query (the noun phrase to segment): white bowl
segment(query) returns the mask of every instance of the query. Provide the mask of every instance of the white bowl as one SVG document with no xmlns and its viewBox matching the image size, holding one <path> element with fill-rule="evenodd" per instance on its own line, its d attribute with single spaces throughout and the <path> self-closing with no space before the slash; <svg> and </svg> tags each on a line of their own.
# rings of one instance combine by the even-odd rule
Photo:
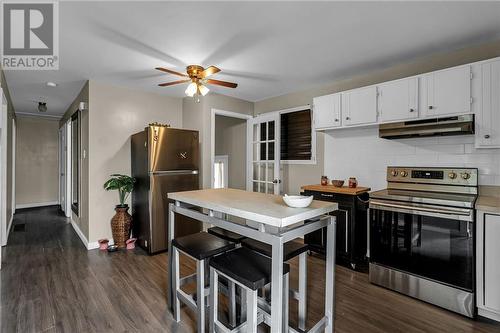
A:
<svg viewBox="0 0 500 333">
<path fill-rule="evenodd" d="M 313 199 L 313 196 L 288 196 L 286 193 L 283 197 L 284 202 L 290 207 L 299 208 L 303 208 L 308 207 L 311 203 Z"/>
</svg>

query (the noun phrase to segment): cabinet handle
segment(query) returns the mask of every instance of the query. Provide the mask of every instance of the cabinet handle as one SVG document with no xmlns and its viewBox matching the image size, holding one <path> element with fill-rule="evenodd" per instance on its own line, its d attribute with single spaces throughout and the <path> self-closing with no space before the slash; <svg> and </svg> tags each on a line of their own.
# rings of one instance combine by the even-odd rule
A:
<svg viewBox="0 0 500 333">
<path fill-rule="evenodd" d="M 346 117 L 346 120 L 350 120 L 350 117 Z"/>
<path fill-rule="evenodd" d="M 431 105 L 427 108 L 431 109 L 435 108 Z"/>
<path fill-rule="evenodd" d="M 410 112 L 414 112 L 415 111 L 412 107 L 410 110 Z"/>
<path fill-rule="evenodd" d="M 485 140 L 486 139 L 489 139 L 491 137 L 489 136 L 491 135 L 488 134 L 484 135 Z"/>
<path fill-rule="evenodd" d="M 333 197 L 333 195 L 331 194 L 325 194 L 321 193 L 321 196 L 324 197 Z"/>
<path fill-rule="evenodd" d="M 335 122 L 338 122 L 340 120 L 338 119 L 334 119 Z"/>
</svg>

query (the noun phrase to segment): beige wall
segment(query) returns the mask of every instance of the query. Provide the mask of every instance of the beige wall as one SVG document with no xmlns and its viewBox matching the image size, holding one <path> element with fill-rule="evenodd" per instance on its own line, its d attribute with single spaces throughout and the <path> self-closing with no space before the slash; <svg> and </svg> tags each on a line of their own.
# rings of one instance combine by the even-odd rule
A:
<svg viewBox="0 0 500 333">
<path fill-rule="evenodd" d="M 377 83 L 405 77 L 486 59 L 500 56 L 500 41 L 495 42 L 447 53 L 442 53 L 419 59 L 410 63 L 402 64 L 378 71 L 355 77 L 343 79 L 341 78 L 330 84 L 313 89 L 288 94 L 256 102 L 254 111 L 255 115 L 263 113 L 312 103 L 313 97 L 324 95 Z M 301 184 L 318 183 L 324 170 L 324 134 L 318 131 L 317 140 L 317 165 L 289 165 L 283 167 L 285 176 L 283 180 L 285 193 L 299 193 Z M 333 155 L 325 158 L 335 158 Z"/>
<path fill-rule="evenodd" d="M 85 237 L 89 239 L 89 167 L 89 162 L 88 158 L 83 158 L 83 151 L 89 152 L 89 110 L 84 110 L 79 113 L 80 136 L 81 148 L 79 159 L 79 210 L 78 215 L 73 212 L 71 213 L 72 219 L 79 228 Z M 82 102 L 89 103 L 89 82 L 87 81 L 83 87 L 61 119 L 59 125 L 63 126 L 79 108 L 79 103 Z"/>
<path fill-rule="evenodd" d="M 228 187 L 246 190 L 246 121 L 247 120 L 217 115 L 215 118 L 215 155 L 227 155 L 229 168 L 228 171 Z"/>
<path fill-rule="evenodd" d="M 13 140 L 13 128 L 12 124 L 13 120 L 16 121 L 15 113 L 10 94 L 3 71 L 0 68 L 0 85 L 6 97 L 8 103 L 7 118 L 7 182 L 6 209 L 7 223 L 10 223 L 12 216 L 14 212 L 13 205 L 15 204 L 14 199 L 12 196 L 12 189 L 14 185 L 13 178 L 13 163 L 14 159 L 12 146 Z"/>
<path fill-rule="evenodd" d="M 111 238 L 110 220 L 114 213 L 114 208 L 118 201 L 118 194 L 114 192 L 107 192 L 103 190 L 103 185 L 111 173 L 131 174 L 130 147 L 130 136 L 142 130 L 150 123 L 155 122 L 166 123 L 177 128 L 182 128 L 182 99 L 118 87 L 90 80 L 89 87 L 89 147 L 88 151 L 89 171 L 89 242 L 94 242 L 101 238 Z"/>
<path fill-rule="evenodd" d="M 59 182 L 58 175 L 58 127 L 59 129 L 58 119 L 54 119 L 37 117 L 17 117 L 16 148 L 16 170 L 15 174 L 16 178 L 16 205 L 41 204 L 39 203 L 53 204 L 58 201 L 58 186 Z"/>
<path fill-rule="evenodd" d="M 193 98 L 187 97 L 183 98 L 183 127 L 189 129 L 194 129 L 200 131 L 200 141 L 202 165 L 201 167 L 202 181 L 202 188 L 211 188 L 210 176 L 211 170 L 210 166 L 211 160 L 211 139 L 210 135 L 211 121 L 211 110 L 215 109 L 240 113 L 245 114 L 252 115 L 254 104 L 244 100 L 217 94 L 209 94 L 201 99 L 200 103 L 196 103 Z"/>
</svg>

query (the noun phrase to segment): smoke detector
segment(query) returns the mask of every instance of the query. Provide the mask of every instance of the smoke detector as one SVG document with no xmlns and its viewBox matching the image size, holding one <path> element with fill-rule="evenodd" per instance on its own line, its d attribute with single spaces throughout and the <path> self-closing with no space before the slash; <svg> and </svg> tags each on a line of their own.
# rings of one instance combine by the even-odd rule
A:
<svg viewBox="0 0 500 333">
<path fill-rule="evenodd" d="M 46 104 L 48 103 L 44 102 L 38 102 L 38 111 L 41 112 L 46 112 L 47 110 L 47 106 Z"/>
</svg>

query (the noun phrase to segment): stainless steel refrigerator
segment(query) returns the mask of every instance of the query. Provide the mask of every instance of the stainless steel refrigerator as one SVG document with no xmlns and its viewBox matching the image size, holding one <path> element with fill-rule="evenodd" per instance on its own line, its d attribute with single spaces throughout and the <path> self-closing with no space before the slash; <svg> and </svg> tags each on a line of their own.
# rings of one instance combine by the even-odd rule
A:
<svg viewBox="0 0 500 333">
<path fill-rule="evenodd" d="M 136 178 L 136 184 L 132 193 L 132 212 L 133 219 L 132 224 L 133 236 L 138 238 L 137 244 L 143 248 L 150 254 L 158 253 L 167 250 L 168 205 L 171 201 L 167 197 L 167 193 L 199 189 L 199 131 L 169 128 L 160 126 L 149 126 L 143 131 L 131 136 L 131 148 L 132 176 Z M 176 215 L 175 237 L 194 233 L 201 230 L 201 223 L 180 215 Z"/>
</svg>

